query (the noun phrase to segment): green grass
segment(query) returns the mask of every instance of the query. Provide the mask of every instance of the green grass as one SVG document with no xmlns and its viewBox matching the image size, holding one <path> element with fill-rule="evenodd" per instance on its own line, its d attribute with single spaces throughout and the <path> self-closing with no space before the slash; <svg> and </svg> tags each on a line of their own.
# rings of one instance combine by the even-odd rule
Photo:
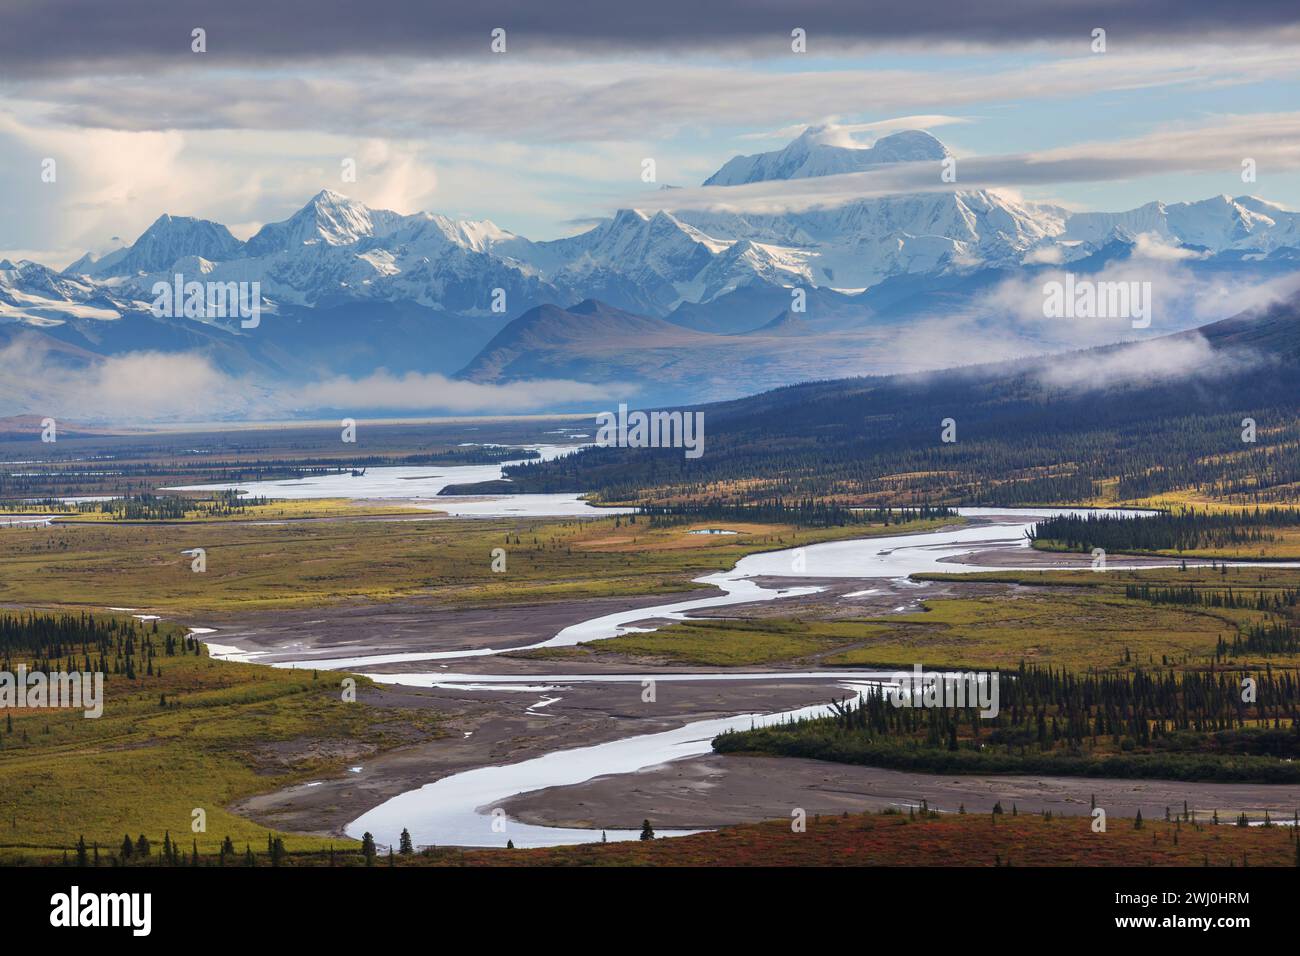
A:
<svg viewBox="0 0 1300 956">
<path fill-rule="evenodd" d="M 580 646 L 595 652 L 657 658 L 674 663 L 726 666 L 740 666 L 804 660 L 822 653 L 892 632 L 891 625 L 857 620 L 839 621 L 806 621 L 794 619 L 760 620 L 702 621 L 673 624 L 653 633 L 631 634 Z"/>
<path fill-rule="evenodd" d="M 807 529 L 767 525 L 738 525 L 739 536 L 688 535 L 691 526 L 656 530 L 612 518 L 584 522 L 535 520 L 402 522 L 345 521 L 263 526 L 218 521 L 205 526 L 100 524 L 0 531 L 0 601 L 26 606 L 129 607 L 196 616 L 208 611 L 301 607 L 429 594 L 451 602 L 470 603 L 682 590 L 698 575 L 731 566 L 746 553 L 895 528 Z M 332 773 L 377 752 L 437 733 L 436 713 L 341 702 L 338 673 L 279 669 L 182 655 L 158 658 L 162 674 L 107 677 L 104 717 L 93 721 L 67 711 L 13 711 L 13 732 L 0 731 L 0 859 L 64 849 L 83 836 L 106 854 L 120 846 L 123 836 L 143 833 L 158 845 L 166 832 L 186 850 L 196 835 L 201 854 L 215 853 L 223 838 L 264 849 L 268 830 L 228 809 L 240 799 Z M 289 850 L 308 852 L 349 841 L 309 836 L 287 837 Z M 183 548 L 206 547 L 209 571 L 194 574 Z M 507 574 L 491 572 L 491 550 L 507 550 Z M 195 807 L 207 813 L 206 834 L 190 832 Z"/>
<path fill-rule="evenodd" d="M 362 702 L 344 703 L 340 690 L 342 675 L 215 661 L 205 656 L 157 657 L 163 674 L 130 680 L 118 674 L 106 677 L 104 716 L 86 720 L 80 711 L 13 711 L 13 731 L 0 738 L 0 857 L 22 854 L 36 847 L 70 847 L 80 835 L 106 852 L 115 852 L 125 833 L 160 844 L 166 831 L 187 850 L 196 838 L 201 852 L 214 852 L 228 834 L 242 853 L 245 843 L 264 850 L 269 830 L 227 809 L 235 800 L 329 773 L 378 751 L 437 734 L 437 717 L 432 711 L 393 710 Z M 287 837 L 289 847 L 307 851 L 350 841 L 310 836 Z M 206 812 L 207 833 L 191 832 L 192 811 L 199 807 Z M 159 706 L 164 693 L 169 706 Z"/>
<path fill-rule="evenodd" d="M 1222 574 L 1157 570 L 1106 575 L 1085 571 L 1049 572 L 1004 572 L 946 578 L 1021 585 L 1002 593 L 924 601 L 920 613 L 848 618 L 777 617 L 673 623 L 650 633 L 636 633 L 571 648 L 525 652 L 525 656 L 573 658 L 618 655 L 692 665 L 729 666 L 779 664 L 839 667 L 947 666 L 980 669 L 1013 669 L 1022 662 L 1081 670 L 1161 666 L 1203 666 L 1213 655 L 1220 635 L 1229 641 L 1239 626 L 1264 618 L 1258 611 L 1147 603 L 1123 597 L 1125 585 L 1136 580 L 1158 584 L 1198 582 L 1214 592 L 1226 588 Z M 1296 571 L 1240 569 L 1227 579 L 1237 592 L 1295 586 L 1300 577 Z M 1242 655 L 1232 658 L 1232 666 L 1300 663 L 1285 655 Z"/>
<path fill-rule="evenodd" d="M 1234 634 L 1237 622 L 1257 619 L 1260 615 L 1245 611 L 1158 606 L 1104 594 L 1047 591 L 1043 593 L 925 601 L 925 611 L 861 647 L 825 658 L 827 664 L 851 666 L 898 663 L 977 668 L 1014 668 L 1021 661 L 1076 669 L 1124 667 L 1126 652 L 1132 662 L 1146 666 L 1167 659 L 1176 662 L 1212 656 L 1218 636 Z"/>
<path fill-rule="evenodd" d="M 104 524 L 0 529 L 0 602 L 37 606 L 119 606 L 170 612 L 236 611 L 321 606 L 347 601 L 386 601 L 432 594 L 451 603 L 495 603 L 615 595 L 657 594 L 692 588 L 691 578 L 730 567 L 745 554 L 855 536 L 898 532 L 898 526 L 808 529 L 776 525 L 737 525 L 737 536 L 689 535 L 693 525 L 650 530 L 644 522 L 607 518 L 581 521 L 547 519 L 437 520 L 411 522 L 341 521 L 259 525 L 240 522 L 164 525 Z M 195 573 L 185 549 L 206 549 L 207 572 Z M 498 547 L 506 551 L 506 573 L 492 571 L 492 552 Z M 927 530 L 934 522 L 916 522 L 915 530 Z"/>
</svg>

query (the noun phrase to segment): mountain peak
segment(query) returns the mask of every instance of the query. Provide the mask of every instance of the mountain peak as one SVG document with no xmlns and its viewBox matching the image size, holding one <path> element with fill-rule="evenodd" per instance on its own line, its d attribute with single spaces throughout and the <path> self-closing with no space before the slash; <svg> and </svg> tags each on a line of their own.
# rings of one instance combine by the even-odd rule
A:
<svg viewBox="0 0 1300 956">
<path fill-rule="evenodd" d="M 351 199 L 345 195 L 329 188 L 323 188 L 309 201 L 308 205 L 318 205 L 323 204 L 336 205 L 354 203 Z"/>
<path fill-rule="evenodd" d="M 878 163 L 914 161 L 941 160 L 949 156 L 950 152 L 942 142 L 929 133 L 922 130 L 904 130 L 879 138 L 869 150 L 875 157 L 874 161 Z"/>
<path fill-rule="evenodd" d="M 325 187 L 288 219 L 266 225 L 247 242 L 248 255 L 259 256 L 307 245 L 323 243 L 330 246 L 352 245 L 362 239 L 384 234 L 396 227 L 403 217 L 389 210 L 376 210 L 331 189 Z"/>
<path fill-rule="evenodd" d="M 762 181 L 806 178 L 855 172 L 886 163 L 940 160 L 951 154 L 937 138 L 921 130 L 904 130 L 880 137 L 870 148 L 854 144 L 843 128 L 832 125 L 807 126 L 800 135 L 780 150 L 746 156 L 736 156 L 705 181 L 704 185 L 737 185 Z"/>
<path fill-rule="evenodd" d="M 155 220 L 131 246 L 117 250 L 99 259 L 85 255 L 66 270 L 71 274 L 83 272 L 92 276 L 148 274 L 167 270 L 180 259 L 193 256 L 213 261 L 222 261 L 238 255 L 242 245 L 224 225 L 213 221 L 185 216 L 175 216 L 164 213 Z"/>
</svg>

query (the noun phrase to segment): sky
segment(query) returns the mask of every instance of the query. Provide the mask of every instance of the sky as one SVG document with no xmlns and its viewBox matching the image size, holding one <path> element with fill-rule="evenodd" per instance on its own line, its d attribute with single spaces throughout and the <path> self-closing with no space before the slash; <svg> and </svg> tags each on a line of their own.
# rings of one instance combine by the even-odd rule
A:
<svg viewBox="0 0 1300 956">
<path fill-rule="evenodd" d="M 162 213 L 215 219 L 244 239 L 266 222 L 285 218 L 327 186 L 375 207 L 488 220 L 536 240 L 572 234 L 623 206 L 662 206 L 664 185 L 684 187 L 671 202 L 709 204 L 715 197 L 695 187 L 733 155 L 779 149 L 809 124 L 838 124 L 844 141 L 863 145 L 896 128 L 926 128 L 955 152 L 962 186 L 1003 188 L 1072 208 L 1116 211 L 1156 200 L 1174 202 L 1248 193 L 1300 209 L 1300 16 L 1293 3 L 1016 3 L 660 2 L 644 5 L 575 2 L 386 3 L 379 8 L 333 0 L 304 3 L 11 1 L 0 10 L 0 256 L 63 267 L 86 251 L 102 253 L 133 239 Z M 835 201 L 806 183 L 734 201 L 792 204 Z M 1244 159 L 1255 160 L 1256 182 L 1242 183 Z M 641 181 L 645 158 L 655 159 L 655 182 Z M 504 30 L 504 53 L 491 50 L 495 29 Z M 805 52 L 794 51 L 794 30 L 806 31 Z M 47 159 L 55 160 L 54 182 L 42 181 Z M 1095 29 L 1105 30 L 1105 51 L 1096 51 Z M 204 51 L 195 51 L 194 30 L 203 29 Z M 345 162 L 355 163 L 356 182 L 344 178 Z"/>
</svg>

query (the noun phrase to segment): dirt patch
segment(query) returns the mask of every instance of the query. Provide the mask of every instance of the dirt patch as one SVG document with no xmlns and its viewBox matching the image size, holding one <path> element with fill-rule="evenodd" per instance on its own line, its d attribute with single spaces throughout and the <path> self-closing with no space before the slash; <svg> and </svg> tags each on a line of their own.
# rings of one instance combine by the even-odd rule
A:
<svg viewBox="0 0 1300 956">
<path fill-rule="evenodd" d="M 916 806 L 924 799 L 932 809 L 949 812 L 989 813 L 999 801 L 1005 812 L 1035 813 L 1048 809 L 1055 815 L 1089 815 L 1093 799 L 1113 818 L 1131 818 L 1140 810 L 1146 819 L 1163 819 L 1167 807 L 1174 814 L 1181 813 L 1185 799 L 1201 823 L 1209 823 L 1216 809 L 1222 825 L 1232 823 L 1242 811 L 1259 820 L 1267 809 L 1275 821 L 1290 820 L 1298 799 L 1296 787 L 1249 784 L 1227 784 L 1055 777 L 930 775 L 794 758 L 712 754 L 651 767 L 633 774 L 600 777 L 579 785 L 541 790 L 511 798 L 501 804 L 510 816 L 530 824 L 575 827 L 629 828 L 648 818 L 658 827 L 695 828 L 791 817 L 800 808 L 809 816 Z"/>
<path fill-rule="evenodd" d="M 448 716 L 440 725 L 443 736 L 408 747 L 358 759 L 359 768 L 241 801 L 232 808 L 265 825 L 287 831 L 342 835 L 345 825 L 391 797 L 461 771 L 491 764 L 508 764 L 560 750 L 671 729 L 691 721 L 747 713 L 769 713 L 824 702 L 841 695 L 831 674 L 826 682 L 774 678 L 770 680 L 662 682 L 656 686 L 655 701 L 645 702 L 640 682 L 575 684 L 542 693 L 436 688 L 385 687 L 374 702 L 386 707 L 405 699 L 411 706 L 434 707 Z M 529 709 L 544 696 L 561 698 L 535 713 Z"/>
</svg>

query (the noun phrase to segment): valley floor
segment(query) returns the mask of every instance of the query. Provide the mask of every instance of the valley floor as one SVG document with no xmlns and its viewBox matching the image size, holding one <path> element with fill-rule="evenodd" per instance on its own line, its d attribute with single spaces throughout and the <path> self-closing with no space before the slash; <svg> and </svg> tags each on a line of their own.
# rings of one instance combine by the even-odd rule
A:
<svg viewBox="0 0 1300 956">
<path fill-rule="evenodd" d="M 845 669 L 956 666 L 1013 667 L 1025 657 L 1065 668 L 1122 668 L 1128 651 L 1155 661 L 1172 650 L 1181 664 L 1212 654 L 1216 640 L 1244 611 L 1146 605 L 1121 598 L 1124 580 L 1151 575 L 1217 586 L 1218 572 L 1169 569 L 1107 573 L 1015 571 L 1026 566 L 1087 568 L 1090 558 L 994 548 L 963 559 L 1008 571 L 961 578 L 754 578 L 758 586 L 820 588 L 783 599 L 691 611 L 691 621 L 665 621 L 649 609 L 716 593 L 691 582 L 696 573 L 730 565 L 744 554 L 817 540 L 816 532 L 758 525 L 745 540 L 691 536 L 689 528 L 631 528 L 604 517 L 583 523 L 531 519 L 508 526 L 437 520 L 428 524 L 356 525 L 337 535 L 328 524 L 297 528 L 231 527 L 219 541 L 248 555 L 274 555 L 270 567 L 246 561 L 208 590 L 195 590 L 191 575 L 169 575 L 164 614 L 171 621 L 204 628 L 213 651 L 263 664 L 296 661 L 302 670 L 273 673 L 319 684 L 318 713 L 351 658 L 412 654 L 418 658 L 365 663 L 364 671 L 385 683 L 359 690 L 375 732 L 365 750 L 335 754 L 314 745 L 309 727 L 285 726 L 291 738 L 256 745 L 266 787 L 232 765 L 250 750 L 237 735 L 258 736 L 258 709 L 232 709 L 223 767 L 222 825 L 237 829 L 240 849 L 270 832 L 285 834 L 291 853 L 356 852 L 346 825 L 393 797 L 459 772 L 669 729 L 713 717 L 788 711 L 855 693 L 845 685 Z M 729 827 L 721 833 L 629 844 L 532 851 L 443 851 L 420 862 L 511 863 L 949 863 L 986 866 L 1009 857 L 1016 863 L 1189 863 L 1194 849 L 1216 866 L 1245 854 L 1259 864 L 1290 865 L 1294 849 L 1275 829 L 1226 827 L 1242 813 L 1286 822 L 1300 803 L 1300 787 L 1126 780 L 930 775 L 784 758 L 708 754 L 503 800 L 511 820 L 598 829 Z M 111 579 L 106 553 L 129 542 L 136 593 L 179 548 L 184 528 L 141 531 L 80 529 L 77 540 L 96 551 L 73 565 L 41 537 L 13 538 L 24 573 L 59 595 L 86 574 Z M 640 608 L 648 613 L 621 637 L 576 646 L 522 650 L 582 621 Z M 1104 852 L 1066 850 L 1094 798 L 1115 821 Z M 521 601 L 477 566 L 493 544 L 512 537 L 511 566 L 523 568 Z M 1207 826 L 1215 810 L 1224 825 L 1175 845 L 1161 820 L 1185 804 Z M 924 802 L 944 816 L 915 823 L 932 847 L 914 858 L 893 844 L 907 825 L 906 809 Z M 1231 584 L 1279 587 L 1296 577 L 1286 569 L 1234 569 Z M 183 685 L 169 689 L 179 726 L 193 731 L 202 703 Z M 46 829 L 32 851 L 76 840 L 75 814 L 65 835 Z M 400 575 L 405 591 L 372 599 L 380 575 Z M 40 739 L 0 753 L 0 760 L 39 758 Z M 999 801 L 1015 822 L 994 832 L 989 813 Z M 795 809 L 808 813 L 809 833 L 786 836 Z M 203 659 L 203 667 L 255 673 L 266 669 Z M 1140 812 L 1153 828 L 1137 839 L 1127 818 Z M 488 657 L 435 657 L 486 648 L 501 652 Z M 642 679 L 656 681 L 654 700 L 644 698 Z M 838 816 L 902 808 L 903 815 Z M 836 541 L 854 532 L 831 528 L 821 536 Z M 328 589 L 335 597 L 327 606 L 310 596 Z M 1065 819 L 1035 823 L 1037 810 Z M 135 814 L 130 831 L 154 824 Z M 41 812 L 24 794 L 25 814 Z M 487 676 L 518 689 L 493 688 Z M 1125 562 L 1148 568 L 1165 560 Z"/>
</svg>

